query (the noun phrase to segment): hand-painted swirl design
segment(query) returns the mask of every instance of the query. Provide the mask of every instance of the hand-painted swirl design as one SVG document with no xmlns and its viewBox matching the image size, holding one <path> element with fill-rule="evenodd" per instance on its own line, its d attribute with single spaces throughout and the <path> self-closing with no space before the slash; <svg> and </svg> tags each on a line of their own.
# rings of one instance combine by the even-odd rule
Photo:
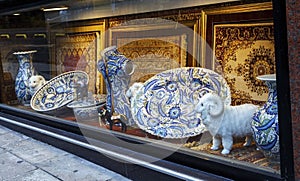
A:
<svg viewBox="0 0 300 181">
<path fill-rule="evenodd" d="M 122 115 L 126 116 L 127 120 L 129 120 L 125 123 L 132 126 L 136 124 L 135 123 L 132 118 L 130 108 L 130 103 L 128 97 L 126 97 L 126 91 L 128 90 L 131 77 L 132 72 L 133 74 L 133 66 L 132 62 L 119 52 L 115 46 L 113 46 L 105 49 L 101 52 L 103 59 L 98 62 L 98 69 L 102 74 L 106 85 L 107 93 L 107 107 L 110 112 L 113 106 L 115 112 Z"/>
<path fill-rule="evenodd" d="M 264 80 L 269 90 L 268 99 L 266 103 L 254 114 L 252 123 L 252 127 L 254 134 L 254 138 L 258 147 L 259 147 L 268 155 L 273 157 L 276 158 L 276 155 L 279 155 L 279 134 L 278 115 L 277 96 L 276 85 L 275 74 L 269 74 L 271 75 L 267 75 L 259 76 L 258 79 L 263 80 Z M 267 79 L 269 78 L 270 80 Z"/>
<path fill-rule="evenodd" d="M 15 82 L 15 89 L 16 95 L 19 101 L 24 104 L 29 104 L 31 97 L 30 89 L 29 88 L 27 84 L 30 77 L 34 75 L 36 73 L 32 63 L 32 54 L 36 52 L 37 51 L 26 51 L 22 52 L 15 52 L 14 55 L 16 55 L 19 63 L 18 73 L 17 74 Z"/>
<path fill-rule="evenodd" d="M 36 91 L 31 100 L 31 106 L 34 110 L 43 112 L 53 110 L 61 107 L 71 102 L 75 98 L 74 93 L 75 95 L 74 82 L 79 81 L 85 82 L 86 86 L 87 84 L 89 79 L 88 78 L 88 74 L 82 71 L 71 71 L 59 75 L 53 78 L 44 84 L 41 88 Z"/>
<path fill-rule="evenodd" d="M 203 132 L 205 128 L 199 115 L 194 111 L 194 107 L 201 96 L 208 92 L 215 92 L 221 96 L 227 105 L 231 104 L 230 90 L 224 78 L 220 75 L 211 70 L 196 67 L 192 68 L 187 67 L 183 68 L 180 68 L 168 70 L 160 73 L 151 78 L 144 83 L 143 87 L 139 89 L 136 95 L 132 98 L 131 109 L 134 120 L 139 127 L 149 133 L 165 138 L 183 138 L 197 135 Z"/>
</svg>

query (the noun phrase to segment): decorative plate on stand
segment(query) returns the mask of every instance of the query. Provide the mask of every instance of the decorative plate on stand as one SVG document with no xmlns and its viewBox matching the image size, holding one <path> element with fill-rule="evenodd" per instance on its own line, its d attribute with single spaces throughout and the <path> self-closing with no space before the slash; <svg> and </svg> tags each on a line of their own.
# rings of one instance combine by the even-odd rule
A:
<svg viewBox="0 0 300 181">
<path fill-rule="evenodd" d="M 172 69 L 160 73 L 152 77 L 144 83 L 143 87 L 140 88 L 132 99 L 131 104 L 131 109 L 134 121 L 142 129 L 151 134 L 165 138 L 184 138 L 194 136 L 200 134 L 206 130 L 203 124 L 199 114 L 194 111 L 194 108 L 198 101 L 198 99 L 208 92 L 214 92 L 221 96 L 226 104 L 230 106 L 231 100 L 230 89 L 225 80 L 222 76 L 211 70 L 197 67 L 185 67 L 183 68 Z"/>
<path fill-rule="evenodd" d="M 66 105 L 67 104 L 74 100 L 75 96 L 75 82 L 79 83 L 88 84 L 89 78 L 88 80 L 88 75 L 86 72 L 80 71 L 70 71 L 61 74 L 55 77 L 48 81 L 34 93 L 30 103 L 32 109 L 42 112 L 51 111 L 59 108 Z"/>
</svg>

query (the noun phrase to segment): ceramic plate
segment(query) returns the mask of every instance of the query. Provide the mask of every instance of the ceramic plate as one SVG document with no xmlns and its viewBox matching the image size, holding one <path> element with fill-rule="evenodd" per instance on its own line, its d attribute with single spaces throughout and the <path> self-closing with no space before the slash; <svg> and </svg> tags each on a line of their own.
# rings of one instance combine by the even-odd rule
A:
<svg viewBox="0 0 300 181">
<path fill-rule="evenodd" d="M 75 81 L 79 81 L 83 82 L 88 83 L 88 74 L 82 71 L 71 71 L 59 75 L 46 82 L 43 86 L 36 91 L 31 100 L 31 108 L 37 111 L 41 111 L 41 112 L 54 110 L 59 108 L 69 103 L 75 98 L 75 94 L 74 83 Z"/>
<path fill-rule="evenodd" d="M 137 91 L 136 95 L 132 98 L 131 107 L 133 118 L 139 127 L 149 133 L 165 138 L 183 138 L 197 135 L 205 131 L 205 128 L 199 114 L 194 111 L 194 108 L 197 103 L 199 98 L 208 92 L 214 92 L 220 95 L 226 104 L 230 106 L 231 100 L 230 89 L 223 77 L 211 70 L 202 68 L 190 68 L 187 67 L 183 68 L 179 68 L 165 71 L 154 76 L 145 82 L 143 86 Z"/>
</svg>

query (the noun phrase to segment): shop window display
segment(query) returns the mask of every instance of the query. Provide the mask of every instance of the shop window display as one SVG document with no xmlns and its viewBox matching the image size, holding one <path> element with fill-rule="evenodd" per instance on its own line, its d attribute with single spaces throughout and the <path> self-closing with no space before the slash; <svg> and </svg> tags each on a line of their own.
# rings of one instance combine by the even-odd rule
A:
<svg viewBox="0 0 300 181">
<path fill-rule="evenodd" d="M 279 134 L 277 108 L 276 79 L 274 37 L 274 29 L 271 2 L 251 3 L 251 9 L 241 3 L 229 3 L 222 7 L 217 5 L 181 7 L 180 9 L 143 12 L 133 14 L 129 12 L 116 16 L 110 15 L 90 15 L 87 10 L 79 12 L 77 7 L 57 12 L 45 12 L 45 29 L 37 31 L 29 27 L 25 29 L 14 28 L 14 32 L 2 27 L 0 43 L 7 46 L 1 49 L 2 70 L 1 103 L 36 114 L 41 114 L 57 118 L 63 121 L 87 125 L 100 130 L 107 130 L 161 147 L 167 147 L 170 152 L 156 156 L 163 159 L 176 152 L 194 156 L 197 159 L 203 158 L 241 165 L 245 168 L 257 169 L 265 173 L 280 176 L 279 145 Z M 109 3 L 113 10 L 119 4 Z M 210 94 L 219 100 L 206 97 Z M 28 61 L 24 63 L 20 61 L 27 57 Z M 27 36 L 17 38 L 21 33 Z M 127 1 L 121 2 L 124 7 Z M 271 77 L 269 82 L 265 76 Z M 222 108 L 218 114 L 218 106 Z"/>
</svg>

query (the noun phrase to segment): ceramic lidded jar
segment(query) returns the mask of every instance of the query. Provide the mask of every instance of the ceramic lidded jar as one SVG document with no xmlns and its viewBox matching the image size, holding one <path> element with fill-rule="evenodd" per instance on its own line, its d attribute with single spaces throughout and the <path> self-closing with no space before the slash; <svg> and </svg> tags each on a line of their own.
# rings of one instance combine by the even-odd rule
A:
<svg viewBox="0 0 300 181">
<path fill-rule="evenodd" d="M 279 140 L 279 136 L 278 113 L 277 96 L 276 83 L 276 74 L 269 74 L 267 75 L 258 76 L 257 79 L 264 81 L 267 86 L 269 91 L 268 96 L 267 102 L 254 114 L 252 122 L 252 127 L 254 134 L 254 138 L 257 146 L 262 150 L 266 157 L 273 161 L 278 162 L 280 158 Z"/>
<path fill-rule="evenodd" d="M 132 118 L 129 99 L 126 96 L 126 91 L 128 90 L 131 76 L 134 71 L 134 66 L 131 60 L 127 58 L 117 50 L 116 46 L 111 46 L 101 51 L 102 60 L 98 61 L 98 70 L 102 73 L 106 85 L 107 97 L 107 109 L 111 112 L 119 114 L 126 116 L 127 120 L 126 125 L 136 125 Z"/>
<path fill-rule="evenodd" d="M 31 76 L 35 74 L 35 70 L 32 63 L 32 59 L 33 53 L 37 52 L 34 50 L 30 51 L 23 51 L 12 53 L 17 56 L 17 59 L 19 63 L 19 66 L 17 74 L 15 81 L 15 90 L 18 101 L 24 105 L 30 105 L 31 94 L 30 89 L 28 85 L 28 81 Z"/>
</svg>

